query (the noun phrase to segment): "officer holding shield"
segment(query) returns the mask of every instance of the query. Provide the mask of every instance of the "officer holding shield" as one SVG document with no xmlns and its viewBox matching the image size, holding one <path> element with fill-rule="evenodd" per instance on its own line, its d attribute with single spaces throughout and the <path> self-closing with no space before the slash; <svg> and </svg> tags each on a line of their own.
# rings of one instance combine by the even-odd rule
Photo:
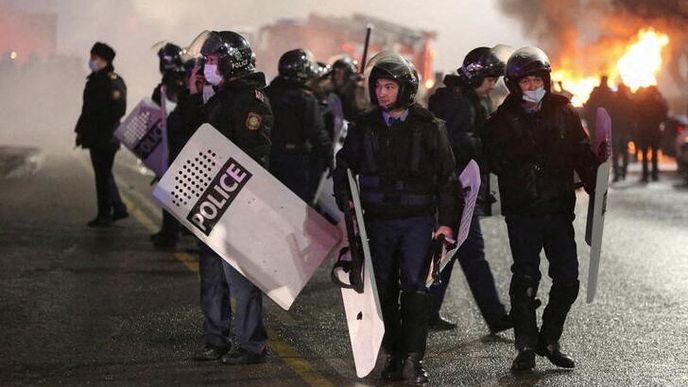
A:
<svg viewBox="0 0 688 387">
<path fill-rule="evenodd" d="M 382 52 L 370 61 L 368 78 L 369 94 L 374 107 L 352 123 L 342 150 L 337 155 L 337 165 L 334 172 L 335 195 L 340 208 L 351 205 L 347 174 L 347 168 L 359 177 L 361 202 L 364 212 L 376 282 L 385 326 L 385 334 L 382 345 L 388 356 L 381 377 L 388 380 L 404 380 L 411 383 L 426 383 L 428 377 L 422 363 L 426 346 L 431 304 L 425 283 L 429 268 L 427 257 L 435 233 L 451 239 L 460 214 L 459 186 L 454 160 L 444 125 L 427 110 L 415 102 L 419 81 L 415 66 L 410 62 L 396 53 Z"/>
<path fill-rule="evenodd" d="M 587 192 L 594 192 L 596 171 L 601 161 L 591 149 L 590 141 L 581 124 L 580 118 L 567 98 L 551 93 L 550 63 L 545 53 L 537 47 L 524 47 L 514 52 L 507 62 L 505 78 L 510 94 L 488 122 L 485 140 L 485 152 L 490 171 L 498 175 L 502 210 L 505 217 L 513 260 L 510 293 L 517 354 L 511 368 L 515 371 L 532 370 L 535 365 L 535 354 L 547 357 L 554 365 L 571 369 L 576 365 L 571 357 L 562 352 L 559 341 L 562 335 L 566 318 L 579 290 L 577 253 L 573 225 L 575 202 L 574 170 L 580 176 Z M 548 272 L 552 280 L 548 303 L 544 310 L 539 331 L 536 316 L 536 309 L 541 303 L 536 297 L 540 278 L 540 253 L 543 249 L 549 264 Z"/>
<path fill-rule="evenodd" d="M 188 80 L 189 96 L 181 99 L 178 108 L 186 128 L 192 131 L 207 122 L 263 166 L 267 167 L 270 148 L 270 131 L 273 121 L 272 112 L 267 98 L 262 90 L 265 86 L 264 74 L 256 71 L 254 54 L 247 40 L 241 35 L 231 31 L 206 31 L 197 38 L 191 46 L 198 45 L 205 60 L 204 67 L 197 66 Z M 231 365 L 260 363 L 266 360 L 267 333 L 263 321 L 262 292 L 235 269 L 207 246 L 202 245 L 199 266 L 201 281 L 201 305 L 204 316 L 204 330 L 205 348 L 195 356 L 195 360 L 216 360 L 221 358 L 222 363 Z M 205 103 L 200 81 L 201 74 L 215 88 L 215 94 Z M 236 307 L 231 314 L 227 289 L 236 301 Z M 230 342 L 230 330 L 233 326 L 234 342 Z"/>
</svg>

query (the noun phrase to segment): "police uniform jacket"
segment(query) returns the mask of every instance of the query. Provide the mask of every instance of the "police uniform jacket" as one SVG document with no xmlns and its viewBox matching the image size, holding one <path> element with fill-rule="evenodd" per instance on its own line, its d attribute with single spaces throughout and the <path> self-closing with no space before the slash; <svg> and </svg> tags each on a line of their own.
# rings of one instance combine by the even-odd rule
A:
<svg viewBox="0 0 688 387">
<path fill-rule="evenodd" d="M 482 148 L 481 136 L 486 121 L 487 113 L 478 96 L 472 88 L 461 82 L 459 77 L 455 75 L 447 75 L 444 80 L 445 87 L 437 89 L 429 99 L 428 108 L 435 116 L 445 121 L 448 134 L 458 168 L 458 170 L 463 170 L 468 162 L 472 159 L 482 165 Z"/>
<path fill-rule="evenodd" d="M 265 78 L 263 73 L 257 72 L 224 83 L 204 105 L 202 92 L 187 96 L 182 94 L 177 108 L 180 112 L 182 121 L 190 134 L 204 123 L 209 123 L 231 141 L 264 167 L 268 165 L 270 149 L 270 133 L 273 123 L 273 117 L 268 98 L 262 90 L 265 86 Z"/>
<path fill-rule="evenodd" d="M 361 201 L 367 217 L 390 219 L 432 214 L 438 214 L 438 224 L 453 227 L 457 224 L 463 202 L 460 196 L 460 184 L 457 179 L 455 164 L 444 123 L 418 104 L 410 106 L 406 120 L 390 127 L 384 122 L 381 109 L 376 107 L 361 115 L 350 127 L 343 148 L 337 153 L 337 165 L 333 175 L 335 192 L 338 204 L 343 207 L 350 199 L 346 169 L 352 169 L 353 173 L 359 175 Z"/>
<path fill-rule="evenodd" d="M 126 110 L 126 86 L 124 80 L 114 72 L 113 66 L 108 66 L 103 69 L 89 75 L 84 89 L 82 111 L 75 128 L 77 135 L 77 144 L 85 148 L 101 148 L 119 144 L 113 134 Z"/>
<path fill-rule="evenodd" d="M 578 173 L 587 191 L 594 192 L 595 176 L 599 161 L 591 149 L 590 141 L 581 124 L 580 118 L 566 97 L 547 93 L 544 98 L 540 110 L 529 114 L 522 106 L 522 100 L 511 94 L 488 121 L 485 142 L 485 154 L 492 173 L 498 174 L 502 211 L 504 215 L 563 213 L 573 214 L 575 202 L 574 170 Z"/>
<path fill-rule="evenodd" d="M 308 88 L 302 84 L 277 76 L 266 90 L 274 116 L 274 126 L 271 132 L 272 152 L 299 154 L 308 154 L 312 151 L 324 160 L 331 159 L 331 141 L 325 129 L 321 108 L 318 100 Z"/>
</svg>

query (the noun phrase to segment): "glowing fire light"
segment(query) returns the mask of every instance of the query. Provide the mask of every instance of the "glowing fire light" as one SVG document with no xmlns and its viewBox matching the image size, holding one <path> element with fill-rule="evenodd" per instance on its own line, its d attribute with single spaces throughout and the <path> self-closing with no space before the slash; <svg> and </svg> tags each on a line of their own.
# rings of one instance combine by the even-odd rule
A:
<svg viewBox="0 0 688 387">
<path fill-rule="evenodd" d="M 568 69 L 576 66 L 564 66 L 558 70 L 552 72 L 552 81 L 560 82 L 563 89 L 573 94 L 571 100 L 574 106 L 582 106 L 588 99 L 594 87 L 598 86 L 601 73 L 608 75 L 610 84 L 624 82 L 634 93 L 639 88 L 657 84 L 656 75 L 662 67 L 662 50 L 669 42 L 669 37 L 652 29 L 643 29 L 638 32 L 636 40 L 629 44 L 619 59 L 610 58 L 610 63 L 616 63 L 605 72 L 600 72 L 594 76 L 581 75 L 582 71 L 573 72 Z"/>
<path fill-rule="evenodd" d="M 15 59 L 17 58 L 17 53 L 16 51 L 12 51 L 10 54 L 10 59 L 14 60 Z"/>
<path fill-rule="evenodd" d="M 582 106 L 589 97 L 594 87 L 599 84 L 599 77 L 577 77 L 567 70 L 559 70 L 553 72 L 551 78 L 557 82 L 561 82 L 562 89 L 572 94 L 571 101 L 574 106 Z"/>
<path fill-rule="evenodd" d="M 645 87 L 657 84 L 656 75 L 660 69 L 662 64 L 662 59 L 661 54 L 662 50 L 669 42 L 669 37 L 663 33 L 658 33 L 651 29 L 647 30 L 643 30 L 638 33 L 638 39 L 617 62 L 617 68 L 622 79 L 634 92 L 641 87 Z"/>
</svg>

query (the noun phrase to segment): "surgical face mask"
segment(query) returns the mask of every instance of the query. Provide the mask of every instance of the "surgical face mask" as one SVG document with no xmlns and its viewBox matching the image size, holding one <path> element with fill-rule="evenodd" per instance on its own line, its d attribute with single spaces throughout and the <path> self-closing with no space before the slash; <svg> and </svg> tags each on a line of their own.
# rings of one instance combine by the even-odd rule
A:
<svg viewBox="0 0 688 387">
<path fill-rule="evenodd" d="M 531 90 L 523 91 L 523 100 L 534 103 L 539 103 L 542 99 L 546 93 L 544 87 L 541 87 L 535 90 Z"/>
<path fill-rule="evenodd" d="M 222 76 L 217 73 L 217 65 L 213 64 L 205 64 L 204 67 L 204 76 L 207 82 L 215 86 L 219 85 L 222 81 L 223 80 Z"/>
<path fill-rule="evenodd" d="M 88 65 L 91 71 L 95 72 L 100 70 L 100 67 L 97 61 L 93 60 L 89 60 Z"/>
</svg>

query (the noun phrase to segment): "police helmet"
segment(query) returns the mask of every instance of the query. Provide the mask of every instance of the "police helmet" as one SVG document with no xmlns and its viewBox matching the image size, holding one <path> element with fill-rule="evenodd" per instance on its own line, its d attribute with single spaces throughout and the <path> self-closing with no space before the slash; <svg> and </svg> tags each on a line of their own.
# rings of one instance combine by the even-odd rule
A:
<svg viewBox="0 0 688 387">
<path fill-rule="evenodd" d="M 343 69 L 345 74 L 347 78 L 353 78 L 357 71 L 357 62 L 351 58 L 347 56 L 343 56 L 335 61 L 332 65 L 333 74 L 337 69 Z"/>
<path fill-rule="evenodd" d="M 389 51 L 382 51 L 373 57 L 367 67 L 369 96 L 371 101 L 374 105 L 378 105 L 378 103 L 375 91 L 375 86 L 378 79 L 388 79 L 394 81 L 399 85 L 399 89 L 396 101 L 391 105 L 383 108 L 386 110 L 392 110 L 398 108 L 407 108 L 414 104 L 419 84 L 419 76 L 413 63 L 400 55 Z"/>
<path fill-rule="evenodd" d="M 230 31 L 214 31 L 209 32 L 203 43 L 201 50 L 201 54 L 206 57 L 215 54 L 219 56 L 218 69 L 221 75 L 227 80 L 232 78 L 249 74 L 256 71 L 255 64 L 255 56 L 247 40 L 240 34 Z"/>
<path fill-rule="evenodd" d="M 551 74 L 551 67 L 549 59 L 544 51 L 536 47 L 528 46 L 519 49 L 512 53 L 507 62 L 505 74 L 505 82 L 510 92 L 516 94 L 522 93 L 517 83 L 525 76 L 534 75 L 542 77 L 545 90 L 550 91 L 551 85 L 550 72 Z"/>
<path fill-rule="evenodd" d="M 316 70 L 312 54 L 308 51 L 301 49 L 289 50 L 281 56 L 278 63 L 278 70 L 280 77 L 301 83 L 305 83 L 309 79 L 316 75 Z"/>
<path fill-rule="evenodd" d="M 473 88 L 479 88 L 486 77 L 493 77 L 497 78 L 504 74 L 505 65 L 503 61 L 499 59 L 491 49 L 487 47 L 479 47 L 470 51 L 465 57 L 462 66 L 457 71 L 461 79 L 469 86 Z"/>
<path fill-rule="evenodd" d="M 172 43 L 167 43 L 158 50 L 157 54 L 159 58 L 159 69 L 162 74 L 169 71 L 179 72 L 183 71 L 183 62 L 182 58 L 183 52 L 182 48 Z"/>
</svg>

